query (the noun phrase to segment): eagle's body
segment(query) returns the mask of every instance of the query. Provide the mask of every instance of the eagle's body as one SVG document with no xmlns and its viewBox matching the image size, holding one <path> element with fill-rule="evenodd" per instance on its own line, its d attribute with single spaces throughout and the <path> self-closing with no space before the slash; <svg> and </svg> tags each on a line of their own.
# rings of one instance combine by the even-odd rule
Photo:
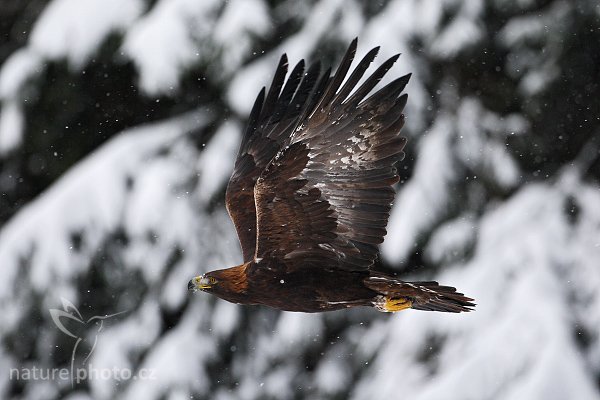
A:
<svg viewBox="0 0 600 400">
<path fill-rule="evenodd" d="M 226 204 L 239 236 L 245 263 L 235 267 L 210 272 L 190 280 L 189 289 L 207 291 L 234 303 L 264 305 L 288 311 L 318 312 L 358 306 L 372 306 L 382 311 L 397 311 L 407 308 L 452 312 L 469 311 L 474 303 L 451 287 L 440 286 L 435 282 L 406 282 L 371 269 L 378 253 L 378 245 L 382 242 L 395 192 L 392 187 L 399 179 L 395 165 L 402 157 L 406 139 L 399 134 L 404 122 L 403 110 L 408 96 L 401 94 L 411 75 L 400 77 L 367 98 L 367 96 L 399 56 L 391 57 L 357 88 L 357 84 L 376 55 L 379 48 L 372 49 L 346 79 L 357 48 L 354 40 L 334 76 L 328 71 L 321 75 L 319 65 L 313 65 L 305 74 L 303 60 L 296 66 L 286 81 L 287 59 L 282 57 L 266 97 L 264 87 L 255 102 L 227 190 Z"/>
<path fill-rule="evenodd" d="M 275 260 L 263 260 L 257 264 L 252 262 L 239 269 L 239 273 L 245 275 L 245 280 L 250 284 L 242 291 L 223 289 L 216 285 L 212 288 L 212 293 L 226 300 L 236 303 L 243 304 L 264 305 L 288 311 L 313 312 L 330 311 L 355 306 L 368 306 L 378 294 L 363 285 L 363 280 L 369 276 L 369 271 L 349 271 L 341 273 L 335 269 L 325 269 L 318 265 L 312 266 L 308 265 L 298 271 L 286 273 L 277 268 Z M 222 270 L 213 272 L 222 279 L 233 271 Z"/>
</svg>

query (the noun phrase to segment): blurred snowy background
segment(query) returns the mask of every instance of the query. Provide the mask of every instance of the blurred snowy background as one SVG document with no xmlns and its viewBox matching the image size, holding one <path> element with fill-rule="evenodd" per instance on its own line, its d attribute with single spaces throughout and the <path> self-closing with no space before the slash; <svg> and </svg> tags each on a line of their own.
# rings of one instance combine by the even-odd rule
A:
<svg viewBox="0 0 600 400">
<path fill-rule="evenodd" d="M 256 0 L 0 0 L 0 398 L 47 399 L 458 399 L 600 399 L 600 6 L 597 0 L 502 0 L 278 1 Z M 241 262 L 237 238 L 223 206 L 224 191 L 247 114 L 260 87 L 269 83 L 280 54 L 286 51 L 293 64 L 303 57 L 336 66 L 351 39 L 359 36 L 359 57 L 378 44 L 382 47 L 377 63 L 399 51 L 403 54 L 387 79 L 412 71 L 404 132 L 409 138 L 399 191 L 378 267 L 411 279 L 438 279 L 477 299 L 477 312 L 457 316 L 410 311 L 389 316 L 367 308 L 310 316 L 233 305 L 202 294 L 188 295 L 188 278 L 207 270 Z M 53 322 L 48 309 L 62 308 L 61 297 L 74 303 L 84 318 L 127 311 L 106 321 L 89 362 L 95 368 L 152 369 L 154 379 L 87 379 L 73 386 L 65 379 L 13 379 L 9 370 L 68 368 L 75 339 L 62 333 Z M 84 326 L 83 338 L 93 338 L 98 328 Z"/>
</svg>

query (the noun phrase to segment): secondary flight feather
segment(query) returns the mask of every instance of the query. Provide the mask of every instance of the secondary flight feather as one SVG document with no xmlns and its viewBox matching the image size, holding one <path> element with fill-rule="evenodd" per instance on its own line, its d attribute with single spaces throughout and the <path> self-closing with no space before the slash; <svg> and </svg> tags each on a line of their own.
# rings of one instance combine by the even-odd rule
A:
<svg viewBox="0 0 600 400">
<path fill-rule="evenodd" d="M 406 138 L 400 135 L 404 120 L 403 110 L 407 102 L 407 95 L 402 93 L 410 78 L 410 74 L 397 78 L 376 92 L 370 94 L 400 55 L 393 56 L 382 64 L 358 86 L 378 52 L 378 47 L 369 51 L 349 74 L 357 46 L 356 38 L 350 45 L 334 75 L 329 68 L 322 74 L 319 62 L 305 70 L 305 61 L 300 61 L 287 77 L 288 61 L 285 55 L 281 57 L 268 92 L 263 87 L 254 103 L 226 192 L 226 207 L 237 231 L 243 254 L 243 264 L 194 277 L 187 286 L 191 290 L 203 290 L 234 303 L 263 305 L 289 311 L 318 312 L 358 306 L 371 306 L 381 311 L 392 312 L 410 308 L 422 310 L 453 312 L 470 311 L 474 306 L 472 300 L 450 287 L 431 282 L 408 282 L 372 269 L 384 236 L 395 192 L 393 187 L 399 180 L 396 165 L 402 159 Z"/>
</svg>

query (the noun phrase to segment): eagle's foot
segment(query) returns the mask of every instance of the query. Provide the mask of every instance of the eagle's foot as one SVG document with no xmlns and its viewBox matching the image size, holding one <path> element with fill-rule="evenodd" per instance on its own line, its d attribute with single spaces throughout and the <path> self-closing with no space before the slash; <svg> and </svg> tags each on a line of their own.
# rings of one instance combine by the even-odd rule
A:
<svg viewBox="0 0 600 400">
<path fill-rule="evenodd" d="M 412 307 L 412 301 L 407 298 L 391 298 L 387 296 L 378 296 L 374 303 L 374 307 L 378 310 L 382 312 L 394 312 L 401 311 Z"/>
</svg>

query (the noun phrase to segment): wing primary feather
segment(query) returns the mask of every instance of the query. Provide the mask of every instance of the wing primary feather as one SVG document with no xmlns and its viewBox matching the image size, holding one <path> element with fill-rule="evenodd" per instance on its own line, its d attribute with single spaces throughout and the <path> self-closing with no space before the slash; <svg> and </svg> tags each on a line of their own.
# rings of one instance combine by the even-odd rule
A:
<svg viewBox="0 0 600 400">
<path fill-rule="evenodd" d="M 358 82 L 363 76 L 366 71 L 379 52 L 380 47 L 378 46 L 369 51 L 363 58 L 359 63 L 343 86 L 335 97 L 332 101 L 334 104 L 339 102 L 341 103 L 350 93 L 354 88 Z"/>
<path fill-rule="evenodd" d="M 387 60 L 365 81 L 348 99 L 344 101 L 344 104 L 348 104 L 352 107 L 358 105 L 363 98 L 379 83 L 382 78 L 392 66 L 399 57 L 401 55 L 399 54 L 393 56 Z"/>
<path fill-rule="evenodd" d="M 304 60 L 300 60 L 296 65 L 292 71 L 279 97 L 273 114 L 270 119 L 270 123 L 275 124 L 280 121 L 285 114 L 302 78 L 305 64 Z"/>
<path fill-rule="evenodd" d="M 324 73 L 321 77 L 318 83 L 316 84 L 315 89 L 308 104 L 307 109 L 303 115 L 302 120 L 306 119 L 311 117 L 314 111 L 318 109 L 318 103 L 320 103 L 320 99 L 326 88 L 331 80 L 331 67 L 329 67 Z"/>
<path fill-rule="evenodd" d="M 263 87 L 259 93 L 257 97 L 250 113 L 246 130 L 244 133 L 243 138 L 238 151 L 238 158 L 248 150 L 248 146 L 251 142 L 251 138 L 256 131 L 258 127 L 258 123 L 262 108 L 265 94 L 265 87 Z"/>
<path fill-rule="evenodd" d="M 330 103 L 330 102 L 335 96 L 338 89 L 342 83 L 350 67 L 355 55 L 357 47 L 357 37 L 351 43 L 346 52 L 344 57 L 321 99 L 319 107 L 322 107 Z"/>
<path fill-rule="evenodd" d="M 313 92 L 316 83 L 319 77 L 320 71 L 320 63 L 316 63 L 311 65 L 304 77 L 293 99 L 289 108 L 291 113 L 290 117 L 295 117 L 303 114 L 303 109 L 309 97 Z"/>
<path fill-rule="evenodd" d="M 264 118 L 272 113 L 275 106 L 279 97 L 281 90 L 285 81 L 285 77 L 288 70 L 288 62 L 287 55 L 284 53 L 281 57 L 275 73 L 272 80 L 264 105 L 262 114 L 263 118 Z"/>
<path fill-rule="evenodd" d="M 317 62 L 310 67 L 293 101 L 293 105 L 292 109 L 298 113 L 293 115 L 297 117 L 292 123 L 291 132 L 295 132 L 298 126 L 299 126 L 303 123 L 306 116 L 311 110 L 314 104 L 313 100 L 316 95 L 318 97 L 317 91 L 319 90 L 321 65 Z"/>
<path fill-rule="evenodd" d="M 397 99 L 394 105 L 394 107 L 398 108 L 403 111 L 407 103 L 408 95 L 409 94 L 404 94 Z"/>
<path fill-rule="evenodd" d="M 382 102 L 389 101 L 389 99 L 395 99 L 404 89 L 410 80 L 411 74 L 408 74 L 396 79 L 385 86 L 381 89 L 370 96 L 359 105 L 362 107 L 368 107 L 372 105 L 375 106 Z"/>
</svg>

